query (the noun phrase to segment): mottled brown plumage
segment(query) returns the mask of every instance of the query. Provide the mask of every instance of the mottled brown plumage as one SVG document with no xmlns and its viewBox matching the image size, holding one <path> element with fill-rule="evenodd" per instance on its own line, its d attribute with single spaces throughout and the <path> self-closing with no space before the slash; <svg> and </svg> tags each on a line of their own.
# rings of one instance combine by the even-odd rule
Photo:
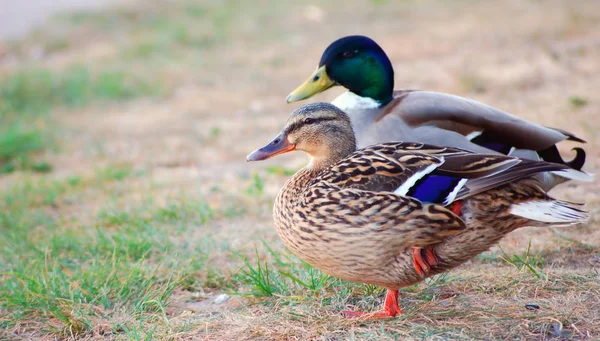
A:
<svg viewBox="0 0 600 341">
<path fill-rule="evenodd" d="M 248 161 L 261 160 L 280 153 L 296 149 L 305 151 L 312 157 L 308 166 L 296 173 L 284 186 L 275 200 L 273 214 L 276 229 L 287 247 L 308 263 L 336 277 L 352 281 L 379 285 L 389 289 L 384 316 L 392 316 L 400 312 L 394 297 L 398 288 L 413 284 L 423 279 L 415 264 L 415 248 L 430 250 L 438 259 L 425 261 L 427 276 L 442 272 L 457 266 L 486 250 L 511 231 L 527 225 L 539 226 L 576 223 L 587 217 L 578 205 L 555 200 L 546 195 L 532 175 L 542 172 L 567 170 L 566 165 L 526 160 L 500 155 L 481 155 L 456 148 L 440 147 L 416 143 L 388 143 L 371 146 L 357 151 L 351 126 L 347 116 L 333 105 L 318 103 L 300 108 L 293 113 L 281 134 L 271 143 L 248 156 Z M 454 190 L 445 192 L 433 202 L 423 202 L 408 194 L 421 195 L 413 189 L 423 185 L 425 179 L 460 179 Z M 456 214 L 444 205 L 460 202 Z"/>
</svg>

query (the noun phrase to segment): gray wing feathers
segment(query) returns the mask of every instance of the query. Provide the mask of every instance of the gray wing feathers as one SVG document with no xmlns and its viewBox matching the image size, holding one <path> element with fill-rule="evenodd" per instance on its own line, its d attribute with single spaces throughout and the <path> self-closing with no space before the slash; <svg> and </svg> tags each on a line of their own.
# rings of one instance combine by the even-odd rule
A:
<svg viewBox="0 0 600 341">
<path fill-rule="evenodd" d="M 456 131 L 462 134 L 474 131 L 484 130 L 501 138 L 504 142 L 519 148 L 538 150 L 543 150 L 561 141 L 568 139 L 577 141 L 581 140 L 569 133 L 561 130 L 545 127 L 541 125 L 526 121 L 515 116 L 479 102 L 448 94 L 425 91 L 395 91 L 394 96 L 399 98 L 391 113 L 401 116 L 409 126 L 430 125 L 445 129 Z"/>
</svg>

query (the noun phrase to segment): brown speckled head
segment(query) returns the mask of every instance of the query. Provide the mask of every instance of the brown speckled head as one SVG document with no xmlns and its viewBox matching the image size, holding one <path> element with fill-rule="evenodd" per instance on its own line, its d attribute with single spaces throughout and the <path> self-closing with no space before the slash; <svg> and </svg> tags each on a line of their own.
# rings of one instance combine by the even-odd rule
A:
<svg viewBox="0 0 600 341">
<path fill-rule="evenodd" d="M 247 160 L 252 161 L 262 160 L 276 155 L 294 150 L 300 150 L 309 154 L 312 158 L 309 168 L 320 169 L 328 166 L 347 156 L 356 150 L 356 141 L 349 117 L 341 110 L 331 104 L 325 103 L 312 103 L 299 108 L 292 112 L 283 130 L 275 139 L 265 146 L 248 155 Z"/>
<path fill-rule="evenodd" d="M 296 109 L 290 116 L 282 133 L 291 144 L 295 145 L 297 150 L 301 150 L 309 154 L 313 159 L 313 167 L 326 166 L 338 161 L 356 150 L 356 143 L 354 134 L 349 117 L 341 110 L 333 105 L 326 103 L 314 103 Z"/>
</svg>

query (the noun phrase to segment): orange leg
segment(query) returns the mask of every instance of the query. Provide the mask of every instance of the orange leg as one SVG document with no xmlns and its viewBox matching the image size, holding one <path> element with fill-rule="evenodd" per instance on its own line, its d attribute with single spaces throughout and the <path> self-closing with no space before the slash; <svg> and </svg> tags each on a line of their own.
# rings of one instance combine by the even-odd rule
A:
<svg viewBox="0 0 600 341">
<path fill-rule="evenodd" d="M 388 289 L 386 295 L 383 310 L 375 312 L 369 313 L 360 312 L 352 311 L 344 311 L 343 313 L 346 318 L 355 318 L 359 317 L 370 318 L 382 318 L 393 317 L 397 315 L 401 315 L 402 311 L 398 305 L 398 290 L 392 290 Z"/>
<path fill-rule="evenodd" d="M 431 267 L 432 267 L 438 264 L 438 259 L 433 248 L 431 247 L 424 247 L 422 251 L 422 255 L 424 252 L 425 262 Z"/>
<path fill-rule="evenodd" d="M 412 248 L 413 264 L 418 274 L 424 279 L 426 275 L 431 269 L 431 267 L 437 265 L 439 261 L 432 247 L 427 247 L 423 248 Z M 449 207 L 452 212 L 457 215 L 461 217 L 463 204 L 462 201 L 457 201 L 452 203 Z"/>
<path fill-rule="evenodd" d="M 438 260 L 436 255 L 432 247 L 426 247 L 424 248 L 412 248 L 413 264 L 418 274 L 423 278 L 425 278 L 427 273 L 431 270 L 431 267 L 438 264 Z"/>
<path fill-rule="evenodd" d="M 427 247 L 423 248 L 412 248 L 413 264 L 418 274 L 423 278 L 425 278 L 427 273 L 431 270 L 431 267 L 437 265 L 439 261 L 432 247 Z M 457 201 L 452 203 L 449 207 L 452 212 L 457 215 L 461 217 L 463 204 L 462 201 Z"/>
</svg>

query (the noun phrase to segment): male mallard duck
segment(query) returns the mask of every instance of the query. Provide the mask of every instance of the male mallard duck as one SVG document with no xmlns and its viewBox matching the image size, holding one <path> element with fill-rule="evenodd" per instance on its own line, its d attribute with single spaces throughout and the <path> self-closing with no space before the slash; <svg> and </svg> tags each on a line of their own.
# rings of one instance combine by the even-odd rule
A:
<svg viewBox="0 0 600 341">
<path fill-rule="evenodd" d="M 310 78 L 287 97 L 287 102 L 303 100 L 339 84 L 349 90 L 331 102 L 349 115 L 355 132 L 359 148 L 376 143 L 395 141 L 421 142 L 456 147 L 482 153 L 501 153 L 532 159 L 565 164 L 580 171 L 585 162 L 585 151 L 575 147 L 576 156 L 571 162 L 564 162 L 555 145 L 564 140 L 569 140 L 584 143 L 585 141 L 564 130 L 545 127 L 522 119 L 481 103 L 456 96 L 436 92 L 404 90 L 394 91 L 394 73 L 392 65 L 385 52 L 376 42 L 365 36 L 349 36 L 334 41 L 324 52 L 317 68 Z M 544 174 L 543 187 L 547 190 L 567 179 L 549 174 Z M 568 174 L 581 179 L 587 178 L 585 173 L 573 173 Z"/>
<path fill-rule="evenodd" d="M 276 198 L 273 212 L 275 227 L 287 247 L 308 263 L 334 276 L 347 280 L 378 285 L 388 289 L 383 312 L 369 314 L 378 317 L 392 316 L 401 313 L 398 303 L 398 289 L 457 266 L 491 247 L 507 233 L 524 226 L 551 226 L 577 223 L 588 217 L 579 205 L 553 199 L 546 194 L 532 175 L 549 171 L 568 173 L 574 171 L 566 165 L 521 159 L 502 155 L 483 155 L 457 148 L 441 147 L 419 143 L 382 143 L 356 151 L 356 142 L 349 117 L 335 106 L 325 103 L 314 103 L 295 110 L 280 134 L 267 145 L 248 155 L 247 161 L 262 160 L 294 150 L 304 151 L 311 156 L 309 164 L 289 179 Z M 358 312 L 346 312 L 346 316 L 360 316 Z"/>
</svg>

